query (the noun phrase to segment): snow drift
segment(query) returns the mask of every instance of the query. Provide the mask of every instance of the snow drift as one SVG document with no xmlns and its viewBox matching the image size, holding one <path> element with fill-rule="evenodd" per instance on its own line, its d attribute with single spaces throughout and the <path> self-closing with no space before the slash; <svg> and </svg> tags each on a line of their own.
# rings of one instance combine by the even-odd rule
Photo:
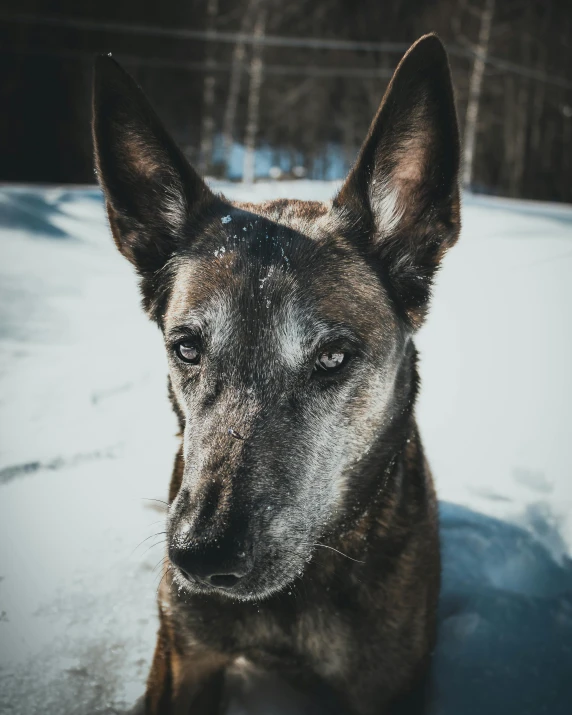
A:
<svg viewBox="0 0 572 715">
<path fill-rule="evenodd" d="M 159 334 L 139 309 L 135 278 L 128 264 L 116 253 L 106 227 L 100 192 L 94 189 L 2 188 L 0 194 L 0 711 L 17 715 L 87 715 L 125 712 L 142 692 L 157 626 L 154 601 L 164 540 L 164 500 L 176 444 L 176 425 L 166 398 L 166 363 Z M 440 635 L 432 677 L 430 712 L 444 715 L 569 713 L 572 700 L 572 439 L 571 364 L 572 356 L 572 208 L 466 197 L 461 242 L 448 256 L 438 280 L 430 319 L 419 335 L 423 384 L 417 415 L 440 495 L 444 562 Z M 279 196 L 328 199 L 336 188 L 333 184 L 303 181 L 247 187 L 213 183 L 231 197 L 257 199 Z M 237 693 L 232 713 L 299 713 L 306 707 L 275 688 Z"/>
</svg>

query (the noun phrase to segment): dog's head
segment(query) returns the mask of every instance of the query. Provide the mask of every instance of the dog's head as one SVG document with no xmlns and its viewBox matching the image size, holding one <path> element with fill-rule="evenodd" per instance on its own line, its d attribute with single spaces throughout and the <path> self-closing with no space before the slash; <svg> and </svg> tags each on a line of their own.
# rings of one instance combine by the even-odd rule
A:
<svg viewBox="0 0 572 715">
<path fill-rule="evenodd" d="M 215 591 L 238 599 L 261 598 L 283 588 L 301 572 L 320 538 L 333 529 L 340 528 L 369 496 L 396 441 L 404 415 L 410 415 L 415 388 L 411 336 L 425 316 L 433 275 L 446 249 L 454 243 L 459 231 L 458 136 L 450 73 L 444 48 L 435 36 L 425 36 L 414 45 L 400 63 L 351 172 L 332 204 L 278 200 L 262 204 L 233 204 L 213 194 L 176 147 L 135 83 L 107 56 L 97 61 L 94 97 L 94 135 L 99 178 L 104 191 L 111 228 L 119 250 L 134 264 L 140 276 L 145 309 L 161 328 L 169 358 L 172 398 L 181 422 L 183 445 L 180 483 L 169 510 L 169 554 L 182 585 L 194 592 Z"/>
</svg>

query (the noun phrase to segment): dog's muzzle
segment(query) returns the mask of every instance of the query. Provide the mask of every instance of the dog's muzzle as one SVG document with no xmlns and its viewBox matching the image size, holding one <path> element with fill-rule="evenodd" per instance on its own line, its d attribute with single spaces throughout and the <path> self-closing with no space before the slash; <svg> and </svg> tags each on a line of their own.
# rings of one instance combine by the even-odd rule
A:
<svg viewBox="0 0 572 715">
<path fill-rule="evenodd" d="M 177 528 L 171 540 L 169 551 L 169 559 L 182 573 L 191 582 L 208 589 L 221 589 L 227 591 L 232 590 L 251 572 L 253 565 L 252 551 L 241 537 L 232 529 L 221 535 L 210 535 L 206 537 L 189 537 L 189 531 L 188 524 L 184 523 Z"/>
</svg>

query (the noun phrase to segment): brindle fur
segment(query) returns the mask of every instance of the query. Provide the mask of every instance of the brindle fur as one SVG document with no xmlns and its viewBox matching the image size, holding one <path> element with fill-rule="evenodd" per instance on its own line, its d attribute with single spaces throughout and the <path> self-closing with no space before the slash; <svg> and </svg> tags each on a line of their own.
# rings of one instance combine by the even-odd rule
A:
<svg viewBox="0 0 572 715">
<path fill-rule="evenodd" d="M 380 715 L 417 683 L 427 668 L 434 641 L 440 574 L 437 502 L 413 415 L 418 382 L 413 334 L 426 314 L 432 278 L 446 249 L 455 243 L 459 231 L 458 136 L 447 54 L 433 34 L 419 40 L 401 61 L 351 173 L 332 204 L 283 200 L 256 204 L 232 204 L 211 192 L 184 159 L 133 81 L 108 57 L 98 59 L 94 93 L 94 136 L 98 169 L 114 239 L 140 274 L 144 308 L 162 329 L 170 361 L 170 395 L 183 435 L 169 491 L 168 554 L 159 598 L 160 630 L 143 709 L 149 715 L 213 715 L 224 708 L 222 683 L 225 669 L 240 658 L 303 685 L 326 684 L 342 707 L 357 715 Z M 244 563 L 245 574 L 230 591 L 185 579 L 178 566 L 219 560 L 224 574 Z M 312 374 L 316 351 L 333 340 L 352 356 L 346 368 L 333 378 Z M 203 357 L 199 366 L 180 365 L 172 344 L 189 333 L 200 336 Z"/>
</svg>

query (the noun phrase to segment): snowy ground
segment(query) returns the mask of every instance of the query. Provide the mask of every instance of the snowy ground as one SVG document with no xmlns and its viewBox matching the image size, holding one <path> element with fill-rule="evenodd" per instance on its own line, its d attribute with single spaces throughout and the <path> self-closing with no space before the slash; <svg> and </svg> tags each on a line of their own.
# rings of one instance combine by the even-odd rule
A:
<svg viewBox="0 0 572 715">
<path fill-rule="evenodd" d="M 154 599 L 162 548 L 162 504 L 151 500 L 165 498 L 175 442 L 175 423 L 166 399 L 166 365 L 158 333 L 140 311 L 134 275 L 114 249 L 105 224 L 100 195 L 96 190 L 2 188 L 0 196 L 0 712 L 21 715 L 87 715 L 123 712 L 142 691 L 156 628 Z M 418 411 L 420 426 L 443 504 L 444 584 L 431 713 L 447 715 L 569 713 L 572 700 L 572 376 L 572 208 L 468 197 L 465 202 L 463 235 L 440 274 L 431 317 L 419 336 L 423 385 Z M 299 182 L 256 185 L 256 198 L 276 196 L 330 198 L 334 184 Z M 252 197 L 252 189 L 223 185 L 229 197 Z M 283 701 L 279 709 L 257 704 L 249 712 L 291 712 Z"/>
</svg>

